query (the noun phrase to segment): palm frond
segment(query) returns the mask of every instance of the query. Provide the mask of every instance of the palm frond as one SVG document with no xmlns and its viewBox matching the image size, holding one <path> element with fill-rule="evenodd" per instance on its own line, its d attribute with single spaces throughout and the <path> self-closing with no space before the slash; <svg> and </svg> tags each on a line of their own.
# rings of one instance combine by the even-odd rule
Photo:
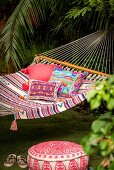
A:
<svg viewBox="0 0 114 170">
<path fill-rule="evenodd" d="M 68 11 L 70 12 L 66 13 L 66 18 L 74 18 L 74 19 L 81 16 L 83 17 L 86 13 L 91 11 L 91 8 L 89 6 L 85 6 L 87 7 L 84 7 L 81 9 L 77 7 L 74 8 Z"/>
<path fill-rule="evenodd" d="M 95 30 L 103 29 L 104 30 L 108 30 L 110 26 L 109 27 L 110 15 L 111 17 L 114 13 L 114 1 L 112 0 L 106 1 L 108 0 L 91 0 L 81 1 L 75 0 L 74 6 L 67 12 L 65 18 L 68 20 L 73 20 L 74 22 L 80 18 L 81 18 L 82 26 L 84 22 L 86 26 L 87 25 L 91 23 L 91 28 L 95 28 Z"/>
<path fill-rule="evenodd" d="M 8 20 L 1 34 L 1 43 L 3 44 L 4 48 L 4 58 L 5 60 L 7 65 L 10 63 L 12 63 L 16 69 L 19 69 L 21 66 L 20 62 L 24 61 L 25 59 L 22 54 L 21 46 L 22 47 L 26 46 L 26 39 L 29 40 L 31 40 L 31 38 L 34 32 L 34 27 L 35 27 L 39 24 L 41 20 L 45 20 L 45 13 L 46 1 L 36 0 L 21 0 L 17 7 L 16 8 L 13 13 Z"/>
</svg>

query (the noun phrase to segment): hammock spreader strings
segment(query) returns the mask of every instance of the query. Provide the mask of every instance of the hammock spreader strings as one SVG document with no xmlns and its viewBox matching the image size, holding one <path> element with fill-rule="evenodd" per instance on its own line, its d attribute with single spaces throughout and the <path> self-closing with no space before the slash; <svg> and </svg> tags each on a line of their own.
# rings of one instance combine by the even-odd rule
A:
<svg viewBox="0 0 114 170">
<path fill-rule="evenodd" d="M 82 55 L 81 60 L 83 57 L 84 56 L 80 53 L 85 52 L 85 47 L 89 45 L 92 41 L 94 37 L 95 38 L 96 37 L 92 35 L 95 35 L 93 34 L 90 36 L 91 35 L 87 36 L 88 38 L 88 42 L 86 38 L 86 37 L 84 37 L 82 38 L 67 44 L 55 49 L 51 50 L 47 52 L 43 53 L 43 55 L 47 55 L 52 57 L 53 59 L 54 57 L 58 60 L 66 61 L 70 63 L 76 64 L 77 63 L 73 63 L 77 60 L 77 62 L 79 58 L 80 60 L 80 55 Z"/>
<path fill-rule="evenodd" d="M 97 31 L 99 32 L 96 32 L 81 38 L 77 40 L 59 47 L 48 51 L 41 54 L 43 55 L 61 61 L 66 62 L 77 65 L 83 67 L 98 71 L 103 72 L 109 74 L 113 74 L 114 72 L 114 62 L 113 47 L 113 42 L 112 33 L 108 34 L 101 32 Z"/>
</svg>

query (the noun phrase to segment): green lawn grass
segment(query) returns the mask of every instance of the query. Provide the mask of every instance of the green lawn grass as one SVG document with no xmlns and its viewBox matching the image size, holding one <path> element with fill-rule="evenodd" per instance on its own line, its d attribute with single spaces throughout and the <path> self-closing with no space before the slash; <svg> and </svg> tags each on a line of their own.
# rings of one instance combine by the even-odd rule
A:
<svg viewBox="0 0 114 170">
<path fill-rule="evenodd" d="M 17 164 L 16 162 L 14 166 L 13 166 L 9 168 L 5 167 L 4 166 L 3 164 L 9 154 L 14 153 L 17 155 L 22 155 L 20 154 L 27 156 L 27 152 L 29 147 L 38 143 L 46 141 L 55 140 L 62 140 L 74 142 L 80 144 L 81 139 L 87 134 L 89 133 L 92 121 L 96 118 L 95 117 L 90 115 L 89 114 L 85 115 L 81 112 L 77 112 L 72 110 L 69 110 L 62 113 L 60 113 L 56 115 L 45 118 L 30 120 L 18 120 L 18 131 L 13 132 L 10 129 L 11 122 L 13 121 L 13 116 L 10 116 L 0 117 L 0 170 L 7 170 L 5 169 L 13 170 L 17 170 L 21 169 Z M 100 158 L 97 154 L 93 154 L 95 155 L 90 156 L 89 166 L 93 166 L 93 167 L 99 164 Z"/>
</svg>

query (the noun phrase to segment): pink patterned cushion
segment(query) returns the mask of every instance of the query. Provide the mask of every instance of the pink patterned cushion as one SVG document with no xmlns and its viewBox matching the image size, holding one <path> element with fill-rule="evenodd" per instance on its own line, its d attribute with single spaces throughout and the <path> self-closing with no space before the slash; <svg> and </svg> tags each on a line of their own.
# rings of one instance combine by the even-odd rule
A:
<svg viewBox="0 0 114 170">
<path fill-rule="evenodd" d="M 29 99 L 41 99 L 45 100 L 56 101 L 57 99 L 57 93 L 61 83 L 57 82 L 48 82 L 36 80 L 32 80 L 31 79 L 30 84 L 28 95 Z"/>
<path fill-rule="evenodd" d="M 29 170 L 87 170 L 88 165 L 88 161 L 89 157 L 85 154 L 81 145 L 72 142 L 64 141 L 50 141 L 46 142 L 40 143 L 31 147 L 28 151 L 28 155 L 27 159 Z"/>
</svg>

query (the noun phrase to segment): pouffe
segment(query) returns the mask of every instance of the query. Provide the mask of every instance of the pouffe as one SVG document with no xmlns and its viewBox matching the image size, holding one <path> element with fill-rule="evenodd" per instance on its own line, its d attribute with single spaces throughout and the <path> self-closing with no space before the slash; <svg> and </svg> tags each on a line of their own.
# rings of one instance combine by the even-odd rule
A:
<svg viewBox="0 0 114 170">
<path fill-rule="evenodd" d="M 87 170 L 88 166 L 88 162 L 89 158 L 85 153 L 81 145 L 72 142 L 64 141 L 49 141 L 47 142 L 43 142 L 35 145 L 29 148 L 28 151 L 27 162 L 29 170 Z"/>
</svg>

